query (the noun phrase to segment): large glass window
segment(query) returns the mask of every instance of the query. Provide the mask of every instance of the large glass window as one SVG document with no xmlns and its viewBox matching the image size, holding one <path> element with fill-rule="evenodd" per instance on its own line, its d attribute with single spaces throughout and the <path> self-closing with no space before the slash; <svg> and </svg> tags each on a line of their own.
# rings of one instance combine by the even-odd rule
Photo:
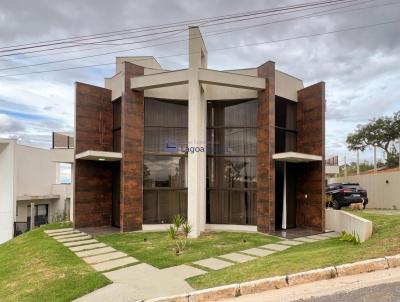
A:
<svg viewBox="0 0 400 302">
<path fill-rule="evenodd" d="M 258 100 L 242 100 L 240 101 L 221 101 L 209 102 L 207 121 L 208 126 L 207 135 L 207 223 L 216 224 L 239 224 L 256 225 L 256 165 Z"/>
<path fill-rule="evenodd" d="M 113 136 L 113 150 L 116 152 L 120 152 L 121 150 L 121 103 L 121 99 L 119 98 L 113 102 L 113 130 L 112 128 Z"/>
<path fill-rule="evenodd" d="M 297 139 L 296 120 L 297 116 L 296 112 L 297 108 L 297 104 L 295 102 L 278 97 L 276 97 L 275 104 L 275 130 L 275 152 L 278 153 L 285 152 L 296 151 Z"/>
<path fill-rule="evenodd" d="M 188 138 L 188 110 L 187 101 L 170 101 L 146 98 L 145 100 L 144 153 L 144 173 L 143 177 L 144 181 L 143 206 L 143 221 L 148 224 L 161 223 L 169 223 L 174 215 L 180 214 L 187 218 L 187 155 L 184 150 L 187 145 Z"/>
</svg>

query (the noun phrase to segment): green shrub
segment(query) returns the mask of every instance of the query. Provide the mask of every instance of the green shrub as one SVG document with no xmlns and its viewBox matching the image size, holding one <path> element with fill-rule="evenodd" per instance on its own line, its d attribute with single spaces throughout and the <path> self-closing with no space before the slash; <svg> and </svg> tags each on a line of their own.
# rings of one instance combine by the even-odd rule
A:
<svg viewBox="0 0 400 302">
<path fill-rule="evenodd" d="M 361 242 L 358 234 L 354 231 L 351 234 L 346 232 L 347 231 L 342 231 L 341 235 L 340 240 L 350 242 L 354 244 L 354 245 L 358 245 L 362 243 Z"/>
<path fill-rule="evenodd" d="M 188 238 L 189 235 L 192 229 L 192 227 L 184 218 L 184 217 L 179 214 L 176 214 L 172 219 L 172 224 L 168 229 L 168 234 L 171 239 L 175 241 L 176 247 L 176 255 L 178 255 L 184 251 L 187 244 Z"/>
</svg>

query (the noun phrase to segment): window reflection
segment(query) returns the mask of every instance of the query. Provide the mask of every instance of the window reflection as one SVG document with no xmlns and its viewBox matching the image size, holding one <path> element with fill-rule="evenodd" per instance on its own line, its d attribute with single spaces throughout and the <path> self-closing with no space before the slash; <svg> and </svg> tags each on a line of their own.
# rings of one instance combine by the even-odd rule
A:
<svg viewBox="0 0 400 302">
<path fill-rule="evenodd" d="M 218 127 L 222 126 L 229 127 L 257 127 L 258 100 L 241 100 L 239 101 L 220 101 L 210 102 L 208 105 L 208 127 Z"/>
<path fill-rule="evenodd" d="M 175 101 L 145 98 L 144 162 L 143 183 L 144 187 L 143 200 L 143 219 L 144 223 L 169 223 L 174 215 L 179 214 L 185 217 L 187 216 L 187 157 L 184 152 L 188 139 L 188 110 L 187 101 Z"/>
<path fill-rule="evenodd" d="M 207 222 L 219 224 L 256 224 L 256 164 L 257 142 L 257 124 L 258 100 L 242 100 L 240 101 L 217 101 L 208 103 L 208 114 L 207 149 L 208 153 L 207 166 Z"/>
<path fill-rule="evenodd" d="M 144 187 L 148 188 L 155 187 L 161 187 L 182 188 L 186 187 L 187 169 L 187 157 L 157 156 L 145 155 L 144 160 Z"/>
</svg>

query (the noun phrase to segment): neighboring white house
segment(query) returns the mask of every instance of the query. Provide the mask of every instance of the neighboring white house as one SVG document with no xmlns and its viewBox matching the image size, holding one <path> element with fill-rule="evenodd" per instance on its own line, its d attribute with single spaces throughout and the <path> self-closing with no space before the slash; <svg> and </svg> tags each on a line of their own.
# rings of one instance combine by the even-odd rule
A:
<svg viewBox="0 0 400 302">
<path fill-rule="evenodd" d="M 67 180 L 63 176 L 62 170 L 72 171 L 73 159 L 73 138 L 67 134 L 53 133 L 53 149 L 42 149 L 18 144 L 15 139 L 0 139 L 0 244 L 14 237 L 14 235 L 25 231 L 30 228 L 31 204 L 33 203 L 35 207 L 33 212 L 35 216 L 34 222 L 35 226 L 51 221 L 58 215 L 67 215 L 71 217 L 72 194 L 71 177 Z"/>
</svg>

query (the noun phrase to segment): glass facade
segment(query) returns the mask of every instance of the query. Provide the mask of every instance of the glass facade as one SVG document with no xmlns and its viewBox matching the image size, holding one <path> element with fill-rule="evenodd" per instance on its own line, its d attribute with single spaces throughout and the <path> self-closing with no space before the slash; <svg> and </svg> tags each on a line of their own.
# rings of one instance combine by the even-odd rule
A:
<svg viewBox="0 0 400 302">
<path fill-rule="evenodd" d="M 167 101 L 147 98 L 145 99 L 144 152 L 144 165 L 143 184 L 144 188 L 143 199 L 143 223 L 148 224 L 169 223 L 172 217 L 178 213 L 187 218 L 187 154 L 183 151 L 187 145 L 188 137 L 188 106 L 186 101 Z"/>
<path fill-rule="evenodd" d="M 275 136 L 275 151 L 276 153 L 296 151 L 297 143 L 296 116 L 297 104 L 291 101 L 278 97 L 276 97 L 275 104 L 275 120 L 276 125 Z"/>
<path fill-rule="evenodd" d="M 221 101 L 209 102 L 207 120 L 208 127 L 207 134 L 207 223 L 216 224 L 233 224 L 256 225 L 256 164 L 258 100 L 242 100 L 240 101 Z"/>
</svg>

